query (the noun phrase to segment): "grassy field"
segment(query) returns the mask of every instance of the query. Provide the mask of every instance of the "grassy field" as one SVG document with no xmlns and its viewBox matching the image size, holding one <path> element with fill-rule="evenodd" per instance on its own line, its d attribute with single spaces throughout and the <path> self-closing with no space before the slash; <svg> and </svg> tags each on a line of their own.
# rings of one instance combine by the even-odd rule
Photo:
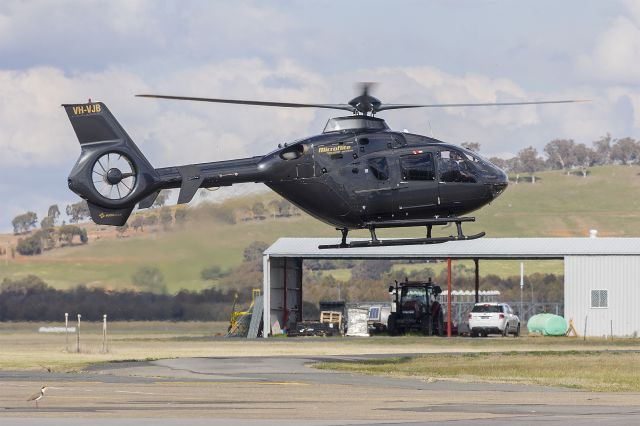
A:
<svg viewBox="0 0 640 426">
<path fill-rule="evenodd" d="M 182 288 L 196 290 L 215 284 L 201 280 L 200 271 L 205 267 L 216 265 L 226 270 L 237 266 L 242 260 L 243 249 L 254 241 L 274 242 L 279 237 L 337 237 L 338 233 L 330 227 L 306 215 L 287 218 L 268 217 L 263 221 L 240 222 L 232 226 L 212 219 L 169 231 L 136 233 L 130 230 L 127 238 L 115 238 L 114 231 L 87 224 L 91 238 L 88 245 L 53 250 L 40 256 L 11 258 L 5 263 L 0 258 L 0 278 L 34 273 L 56 288 L 67 288 L 82 284 L 112 288 L 132 287 L 131 276 L 140 266 L 157 266 L 164 275 L 169 292 L 175 292 Z M 535 184 L 526 183 L 512 184 L 505 193 L 492 204 L 476 212 L 477 222 L 468 224 L 467 233 L 486 231 L 488 237 L 587 236 L 590 228 L 599 229 L 599 236 L 640 236 L 640 229 L 637 225 L 640 214 L 640 198 L 632 195 L 640 193 L 640 168 L 624 166 L 593 167 L 588 178 L 567 175 L 557 171 L 539 173 L 539 181 Z M 519 262 L 493 261 L 481 263 L 481 274 L 519 275 Z M 562 273 L 562 262 L 527 262 L 526 272 L 547 272 Z M 271 192 L 246 198 L 231 200 L 224 203 L 247 207 L 259 200 L 266 204 L 277 196 Z M 381 230 L 379 236 L 416 236 L 416 229 Z M 349 271 L 337 270 L 329 273 L 342 280 L 349 280 Z M 13 236 L 0 236 L 0 247 L 14 240 Z M 411 269 L 413 265 L 400 265 L 395 268 Z M 366 236 L 366 232 L 354 232 L 353 236 Z"/>
<path fill-rule="evenodd" d="M 486 230 L 489 236 L 520 236 L 525 237 L 544 236 L 587 236 L 589 229 L 599 229 L 599 236 L 608 236 L 627 237 L 640 235 L 636 225 L 640 209 L 640 199 L 632 195 L 640 193 L 640 168 L 626 166 L 604 166 L 590 169 L 591 173 L 589 177 L 568 176 L 560 171 L 552 171 L 536 174 L 542 179 L 535 184 L 511 184 L 505 193 L 490 205 L 477 212 L 477 222 L 469 229 Z"/>
<path fill-rule="evenodd" d="M 443 379 L 473 382 L 484 382 L 526 384 L 567 387 L 602 392 L 640 392 L 640 371 L 637 367 L 640 362 L 640 352 L 544 351 L 527 352 L 477 353 L 420 356 L 368 361 L 340 362 L 327 362 L 316 365 L 318 368 L 352 372 L 362 374 L 418 377 L 426 380 Z"/>
<path fill-rule="evenodd" d="M 535 337 L 482 339 L 425 337 L 419 336 L 360 338 L 292 338 L 248 340 L 244 339 L 226 339 L 219 336 L 226 331 L 227 323 L 193 322 L 114 322 L 109 324 L 108 342 L 109 353 L 102 353 L 102 323 L 82 323 L 81 334 L 81 353 L 76 353 L 76 334 L 70 334 L 68 353 L 64 333 L 38 333 L 39 326 L 58 326 L 62 324 L 20 323 L 0 323 L 0 369 L 9 370 L 74 371 L 81 370 L 92 364 L 165 358 L 214 356 L 243 356 L 314 355 L 407 354 L 424 353 L 457 354 L 471 352 L 538 351 L 581 351 L 640 350 L 640 339 L 626 339 L 614 340 L 590 339 L 586 341 L 568 338 Z M 489 359 L 486 365 L 492 365 Z"/>
</svg>

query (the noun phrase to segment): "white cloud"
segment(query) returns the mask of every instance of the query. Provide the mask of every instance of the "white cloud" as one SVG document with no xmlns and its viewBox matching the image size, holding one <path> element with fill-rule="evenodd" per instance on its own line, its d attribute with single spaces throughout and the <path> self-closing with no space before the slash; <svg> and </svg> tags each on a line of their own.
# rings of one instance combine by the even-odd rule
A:
<svg viewBox="0 0 640 426">
<path fill-rule="evenodd" d="M 462 76 L 446 73 L 433 67 L 412 67 L 410 68 L 401 68 L 395 71 L 402 72 L 421 86 L 420 92 L 429 100 L 421 100 L 417 103 L 487 103 L 531 100 L 531 94 L 527 95 L 523 89 L 517 86 L 514 82 L 504 78 L 494 79 L 487 76 L 469 73 Z M 482 125 L 499 125 L 503 126 L 516 125 L 522 126 L 537 123 L 538 119 L 534 108 L 481 108 L 477 110 L 469 108 L 448 108 L 444 110 L 449 114 L 472 120 L 477 120 Z"/>
<path fill-rule="evenodd" d="M 284 109 L 163 100 L 135 99 L 132 95 L 140 92 L 301 102 L 347 102 L 355 93 L 350 90 L 339 92 L 335 88 L 345 77 L 338 75 L 320 75 L 290 60 L 269 64 L 257 59 L 235 59 L 223 62 L 182 68 L 159 76 L 146 76 L 114 67 L 99 72 L 68 74 L 54 68 L 34 68 L 21 72 L 0 70 L 0 96 L 11 101 L 0 105 L 0 125 L 2 129 L 0 166 L 49 165 L 53 168 L 66 167 L 78 156 L 77 140 L 59 104 L 69 102 L 81 102 L 88 98 L 104 101 L 155 167 L 257 155 L 270 151 L 279 143 L 318 133 L 320 128 L 319 118 L 333 113 L 324 111 Z M 433 129 L 436 137 L 453 142 L 481 140 L 486 153 L 503 152 L 506 144 L 513 147 L 514 152 L 526 145 L 542 146 L 553 137 L 571 137 L 588 141 L 608 132 L 625 132 L 640 121 L 640 93 L 621 86 L 604 91 L 567 89 L 560 93 L 542 93 L 528 91 L 511 80 L 476 74 L 454 75 L 431 66 L 361 69 L 357 75 L 364 80 L 380 81 L 373 94 L 390 103 L 442 103 L 515 101 L 579 97 L 596 99 L 591 104 L 484 108 L 456 108 L 396 111 L 382 114 L 392 127 L 427 134 Z"/>
<path fill-rule="evenodd" d="M 143 87 L 144 83 L 134 75 L 117 69 L 109 69 L 99 73 L 83 73 L 79 75 L 65 75 L 61 70 L 47 67 L 29 69 L 25 71 L 0 71 L 0 98 L 10 101 L 0 103 L 0 126 L 2 133 L 0 140 L 0 149 L 4 153 L 0 158 L 0 166 L 14 166 L 19 164 L 25 167 L 46 164 L 55 164 L 78 155 L 77 141 L 64 112 L 60 105 L 64 103 L 83 102 L 90 97 L 97 99 L 109 97 L 115 101 L 120 101 L 131 92 L 133 87 Z"/>
<path fill-rule="evenodd" d="M 307 126 L 314 119 L 315 110 L 273 109 L 203 103 L 134 99 L 132 94 L 144 92 L 275 100 L 312 101 L 321 97 L 325 86 L 322 78 L 287 61 L 275 66 L 269 66 L 258 60 L 233 60 L 226 63 L 183 69 L 156 79 L 151 90 L 144 77 L 116 68 L 97 72 L 68 75 L 55 68 L 35 68 L 20 72 L 12 71 L 0 71 L 0 97 L 12 100 L 0 105 L 0 125 L 2 129 L 0 165 L 14 165 L 55 164 L 76 156 L 78 151 L 77 142 L 60 103 L 84 102 L 88 98 L 104 101 L 136 141 L 163 163 L 201 161 L 203 155 L 212 154 L 214 158 L 246 155 L 274 148 L 278 142 L 290 140 L 308 131 Z M 269 87 L 269 79 L 277 78 L 293 81 L 294 87 Z"/>
<path fill-rule="evenodd" d="M 598 36 L 592 49 L 586 53 L 577 56 L 577 65 L 582 73 L 594 79 L 607 82 L 635 84 L 640 83 L 640 2 L 626 2 L 628 14 L 618 16 L 611 22 L 607 29 Z"/>
</svg>

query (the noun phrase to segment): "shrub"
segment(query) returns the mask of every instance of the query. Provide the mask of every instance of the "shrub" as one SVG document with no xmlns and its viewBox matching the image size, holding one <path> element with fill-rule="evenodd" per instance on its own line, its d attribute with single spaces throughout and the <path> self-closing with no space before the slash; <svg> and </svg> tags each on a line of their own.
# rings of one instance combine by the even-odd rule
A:
<svg viewBox="0 0 640 426">
<path fill-rule="evenodd" d="M 28 256 L 41 254 L 43 249 L 43 244 L 39 234 L 34 235 L 23 239 L 19 239 L 16 248 L 17 251 L 22 255 Z"/>
</svg>

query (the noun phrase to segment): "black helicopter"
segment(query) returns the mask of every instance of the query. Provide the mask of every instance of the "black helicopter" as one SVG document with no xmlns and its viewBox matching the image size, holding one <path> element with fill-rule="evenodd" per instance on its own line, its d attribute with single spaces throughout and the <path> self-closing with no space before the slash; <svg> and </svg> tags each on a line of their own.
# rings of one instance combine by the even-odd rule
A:
<svg viewBox="0 0 640 426">
<path fill-rule="evenodd" d="M 476 219 L 462 216 L 489 203 L 506 189 L 509 180 L 504 172 L 475 152 L 425 136 L 390 130 L 384 120 L 373 116 L 378 112 L 395 109 L 446 107 L 522 105 L 579 102 L 575 100 L 469 104 L 385 104 L 369 94 L 370 84 L 363 84 L 361 94 L 346 104 L 306 104 L 157 95 L 136 95 L 143 97 L 250 105 L 302 108 L 324 108 L 350 111 L 352 115 L 329 119 L 322 134 L 279 145 L 278 149 L 263 156 L 155 169 L 147 160 L 126 132 L 103 103 L 65 104 L 64 106 L 81 146 L 81 154 L 68 179 L 68 187 L 87 201 L 92 219 L 98 224 L 121 226 L 125 224 L 134 207 L 149 208 L 162 188 L 180 188 L 178 203 L 189 203 L 199 188 L 221 187 L 243 182 L 261 182 L 304 211 L 343 232 L 341 242 L 320 248 L 425 244 L 480 238 L 485 234 L 464 235 L 461 224 Z M 376 228 L 426 226 L 426 237 L 406 239 L 377 239 Z M 432 237 L 432 226 L 456 224 L 456 236 Z M 346 241 L 350 229 L 368 229 L 372 237 L 367 241 Z"/>
</svg>

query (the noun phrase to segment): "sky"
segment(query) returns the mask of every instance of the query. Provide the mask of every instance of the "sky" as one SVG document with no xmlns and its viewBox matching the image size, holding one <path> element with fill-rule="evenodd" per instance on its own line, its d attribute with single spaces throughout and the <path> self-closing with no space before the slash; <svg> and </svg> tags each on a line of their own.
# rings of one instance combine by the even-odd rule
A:
<svg viewBox="0 0 640 426">
<path fill-rule="evenodd" d="M 379 114 L 392 128 L 427 135 L 452 143 L 479 142 L 483 155 L 508 157 L 531 145 L 541 151 L 546 143 L 560 137 L 588 144 L 609 132 L 615 138 L 640 137 L 640 1 L 486 1 L 245 1 L 44 1 L 3 0 L 0 4 L 0 198 L 0 231 L 10 231 L 13 216 L 31 210 L 42 218 L 51 204 L 67 205 L 80 199 L 66 188 L 66 177 L 81 151 L 61 104 L 100 100 L 107 105 L 155 167 L 228 159 L 267 153 L 281 143 L 320 133 L 327 119 L 341 113 L 328 110 L 300 110 L 153 100 L 133 97 L 140 93 L 317 103 L 345 103 L 356 95 L 355 83 L 365 81 L 377 82 L 373 95 L 388 103 L 447 103 L 571 99 L 591 99 L 589 103 L 567 105 L 390 111 Z M 224 193 L 255 189 L 247 186 Z"/>
</svg>

